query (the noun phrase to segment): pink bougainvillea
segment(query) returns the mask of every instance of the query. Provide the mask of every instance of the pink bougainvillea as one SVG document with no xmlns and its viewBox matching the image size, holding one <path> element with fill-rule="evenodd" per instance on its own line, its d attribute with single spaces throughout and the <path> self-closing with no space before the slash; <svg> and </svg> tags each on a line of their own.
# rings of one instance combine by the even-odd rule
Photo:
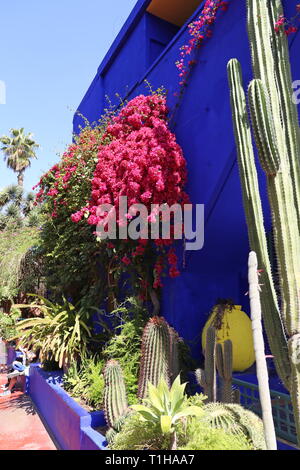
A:
<svg viewBox="0 0 300 470">
<path fill-rule="evenodd" d="M 200 15 L 195 21 L 188 25 L 188 32 L 190 36 L 189 42 L 181 47 L 180 58 L 176 63 L 179 73 L 181 87 L 186 84 L 190 69 L 198 62 L 191 55 L 201 48 L 205 40 L 211 38 L 213 33 L 212 31 L 212 27 L 215 22 L 219 10 L 227 11 L 229 5 L 229 1 L 217 0 L 206 0 L 206 1 Z"/>
<path fill-rule="evenodd" d="M 129 210 L 125 216 L 127 225 L 134 216 L 129 208 L 135 204 L 143 204 L 147 210 L 145 225 L 148 229 L 152 223 L 161 222 L 163 216 L 153 204 L 157 206 L 178 204 L 182 206 L 190 201 L 184 190 L 187 176 L 186 165 L 181 148 L 176 141 L 175 136 L 168 127 L 166 99 L 164 95 L 156 93 L 149 96 L 142 95 L 133 99 L 100 130 L 90 128 L 82 131 L 73 144 L 69 146 L 58 165 L 54 165 L 41 179 L 38 185 L 40 189 L 36 197 L 39 202 L 44 202 L 50 217 L 60 224 L 67 219 L 81 226 L 88 224 L 94 228 L 95 239 L 98 233 L 96 227 L 105 223 L 107 213 L 98 212 L 102 204 L 111 204 L 116 212 L 118 226 L 124 224 L 124 218 L 119 217 L 119 196 L 126 196 Z M 102 242 L 101 247 L 111 258 L 111 269 L 116 270 L 118 265 L 121 271 L 137 270 L 141 279 L 141 289 L 146 289 L 150 280 L 149 276 L 143 278 L 143 262 L 145 266 L 144 273 L 149 270 L 149 262 L 154 266 L 154 289 L 162 286 L 161 276 L 167 265 L 169 277 L 177 277 L 179 273 L 176 254 L 172 248 L 176 226 L 171 220 L 170 238 L 166 239 L 160 238 L 150 243 L 146 236 L 136 240 L 108 240 Z"/>
<path fill-rule="evenodd" d="M 149 222 L 155 221 L 156 214 L 151 211 L 151 204 L 167 204 L 171 206 L 176 203 L 183 204 L 189 200 L 183 189 L 186 182 L 186 164 L 180 147 L 176 142 L 175 135 L 168 129 L 166 100 L 164 96 L 156 95 L 147 96 L 141 95 L 130 101 L 113 120 L 107 128 L 107 135 L 112 141 L 99 149 L 98 161 L 92 182 L 91 198 L 88 205 L 81 209 L 81 216 L 86 214 L 88 224 L 96 225 L 106 218 L 106 214 L 101 215 L 97 209 L 103 204 L 112 204 L 118 213 L 120 196 L 127 196 L 129 206 L 140 203 L 146 206 L 149 213 Z M 72 217 L 75 222 L 80 219 L 80 212 L 76 212 Z M 126 218 L 131 219 L 130 212 Z M 118 224 L 122 223 L 119 217 Z"/>
<path fill-rule="evenodd" d="M 293 18 L 289 19 L 286 18 L 282 15 L 280 15 L 275 23 L 274 28 L 275 32 L 279 35 L 282 31 L 286 36 L 290 36 L 289 35 L 297 32 L 299 28 L 296 25 L 299 20 L 300 8 L 300 4 L 296 4 L 296 14 Z"/>
</svg>

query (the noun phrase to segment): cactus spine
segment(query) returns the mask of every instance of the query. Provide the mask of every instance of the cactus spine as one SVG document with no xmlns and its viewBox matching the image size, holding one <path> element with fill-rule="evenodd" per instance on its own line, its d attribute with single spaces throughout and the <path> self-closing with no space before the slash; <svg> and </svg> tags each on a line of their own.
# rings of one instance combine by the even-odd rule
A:
<svg viewBox="0 0 300 470">
<path fill-rule="evenodd" d="M 228 70 L 234 126 L 246 217 L 251 248 L 257 253 L 259 267 L 263 269 L 262 280 L 262 303 L 265 326 L 278 373 L 291 394 L 299 443 L 300 443 L 300 368 L 299 361 L 300 339 L 300 147 L 300 133 L 296 108 L 291 99 L 292 85 L 287 39 L 282 26 L 279 33 L 275 32 L 274 26 L 278 18 L 283 12 L 280 0 L 247 0 L 248 18 L 248 30 L 255 78 L 249 85 L 249 103 L 254 135 L 259 155 L 260 162 L 266 174 L 275 238 L 275 247 L 280 275 L 281 309 L 279 307 L 272 277 L 263 220 L 263 216 L 249 122 L 242 82 L 240 64 L 234 59 L 229 62 Z"/>
<path fill-rule="evenodd" d="M 205 358 L 205 366 L 204 370 L 198 368 L 195 373 L 197 381 L 203 389 L 205 394 L 208 398 L 208 402 L 216 402 L 216 331 L 214 327 L 210 326 L 207 331 L 206 341 Z"/>
<path fill-rule="evenodd" d="M 126 413 L 128 406 L 126 395 L 125 385 L 121 368 L 119 363 L 114 360 L 109 360 L 104 369 L 104 379 L 105 383 L 104 400 L 104 409 L 105 413 L 106 421 L 109 427 L 117 430 L 119 420 Z"/>
<path fill-rule="evenodd" d="M 155 386 L 157 386 L 162 376 L 170 387 L 170 354 L 171 348 L 170 331 L 169 326 L 163 317 L 156 317 L 151 318 L 145 327 L 142 338 L 141 357 L 141 362 L 139 375 L 138 392 L 138 398 L 146 398 L 148 391 L 148 381 Z"/>
<path fill-rule="evenodd" d="M 255 251 L 249 254 L 249 260 L 248 264 L 249 270 L 249 292 L 251 312 L 252 327 L 256 360 L 256 366 L 259 389 L 259 393 L 262 411 L 262 415 L 264 427 L 265 438 L 268 450 L 276 450 L 277 446 L 276 437 L 272 413 L 272 407 L 269 386 L 269 382 L 267 366 L 265 355 L 263 333 L 261 319 L 261 311 L 259 287 L 257 259 Z"/>
<path fill-rule="evenodd" d="M 232 394 L 232 365 L 233 361 L 232 350 L 232 344 L 231 340 L 226 340 L 224 343 L 224 347 L 219 342 L 216 346 L 216 361 L 217 369 L 219 374 L 222 379 L 222 387 L 221 398 L 223 403 L 231 403 L 233 399 Z"/>
</svg>

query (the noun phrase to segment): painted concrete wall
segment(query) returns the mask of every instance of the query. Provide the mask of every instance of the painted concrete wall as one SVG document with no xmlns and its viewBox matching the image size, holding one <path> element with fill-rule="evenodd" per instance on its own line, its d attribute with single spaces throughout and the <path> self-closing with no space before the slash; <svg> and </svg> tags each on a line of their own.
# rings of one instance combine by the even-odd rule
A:
<svg viewBox="0 0 300 470">
<path fill-rule="evenodd" d="M 28 387 L 27 391 L 42 417 L 44 422 L 60 449 L 65 450 L 105 450 L 106 443 L 105 437 L 93 429 L 100 426 L 105 426 L 105 421 L 103 412 L 90 413 L 84 409 L 67 394 L 60 385 L 61 383 L 61 372 L 45 372 L 37 365 L 31 365 L 30 370 Z"/>
<path fill-rule="evenodd" d="M 194 352 L 198 356 L 200 349 L 199 342 L 201 330 L 211 308 L 219 297 L 231 297 L 248 312 L 247 283 L 247 260 L 249 247 L 236 159 L 236 153 L 232 125 L 226 67 L 228 60 L 236 56 L 242 64 L 245 84 L 252 78 L 248 40 L 246 28 L 246 0 L 231 0 L 228 12 L 221 14 L 214 28 L 213 36 L 201 51 L 189 85 L 177 113 L 174 128 L 179 143 L 183 149 L 188 167 L 188 182 L 187 189 L 193 203 L 205 203 L 205 244 L 202 251 L 185 253 L 185 268 L 181 267 L 182 275 L 178 279 L 166 281 L 163 293 L 163 314 L 191 344 Z M 145 65 L 149 51 L 145 37 L 145 20 L 142 16 L 142 6 L 148 4 L 147 0 L 141 0 L 99 69 L 95 79 L 78 109 L 91 121 L 99 117 L 104 109 L 103 95 L 108 93 L 113 101 L 115 92 L 124 95 L 127 84 L 130 91 L 127 99 L 147 91 L 144 82 L 145 77 L 154 89 L 162 85 L 168 90 L 168 105 L 173 110 L 177 99 L 173 94 L 179 90 L 177 70 L 174 64 L 179 57 L 179 48 L 189 40 L 185 24 L 150 68 L 144 73 Z M 290 48 L 294 80 L 300 79 L 300 62 L 299 57 L 300 33 L 290 36 Z M 297 0 L 284 0 L 286 16 L 293 17 Z M 268 227 L 268 215 L 264 178 L 260 172 L 260 180 Z M 152 34 L 157 27 L 157 35 L 161 34 L 160 24 L 152 25 Z M 74 130 L 78 128 L 81 119 L 74 117 Z M 202 5 L 195 13 L 194 18 L 201 12 Z M 133 30 L 126 37 L 126 27 Z M 178 252 L 183 254 L 182 246 L 178 246 Z M 138 20 L 134 23 L 134 14 Z"/>
</svg>

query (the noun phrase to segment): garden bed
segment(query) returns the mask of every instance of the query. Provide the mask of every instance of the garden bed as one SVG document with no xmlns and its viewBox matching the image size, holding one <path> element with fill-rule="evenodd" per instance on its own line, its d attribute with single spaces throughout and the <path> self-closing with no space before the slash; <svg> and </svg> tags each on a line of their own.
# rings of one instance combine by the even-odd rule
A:
<svg viewBox="0 0 300 470">
<path fill-rule="evenodd" d="M 103 412 L 92 412 L 90 413 L 83 408 L 61 388 L 62 374 L 60 371 L 52 372 L 43 371 L 38 365 L 31 365 L 28 392 L 44 422 L 60 449 L 65 450 L 105 450 L 107 444 L 105 438 L 96 428 L 101 428 L 106 426 Z"/>
</svg>

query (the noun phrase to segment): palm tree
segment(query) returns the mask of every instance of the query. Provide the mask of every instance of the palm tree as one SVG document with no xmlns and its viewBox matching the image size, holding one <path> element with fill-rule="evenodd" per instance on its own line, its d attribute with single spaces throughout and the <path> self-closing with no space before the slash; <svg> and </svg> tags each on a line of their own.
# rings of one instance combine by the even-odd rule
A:
<svg viewBox="0 0 300 470">
<path fill-rule="evenodd" d="M 24 173 L 27 167 L 29 167 L 31 163 L 30 158 L 36 158 L 35 150 L 40 146 L 32 139 L 32 134 L 30 133 L 27 135 L 24 134 L 24 128 L 19 129 L 10 129 L 11 136 L 1 136 L 0 141 L 3 144 L 1 148 L 5 156 L 4 159 L 7 163 L 8 168 L 10 168 L 17 173 L 18 181 L 18 185 L 22 187 L 24 179 Z"/>
</svg>

